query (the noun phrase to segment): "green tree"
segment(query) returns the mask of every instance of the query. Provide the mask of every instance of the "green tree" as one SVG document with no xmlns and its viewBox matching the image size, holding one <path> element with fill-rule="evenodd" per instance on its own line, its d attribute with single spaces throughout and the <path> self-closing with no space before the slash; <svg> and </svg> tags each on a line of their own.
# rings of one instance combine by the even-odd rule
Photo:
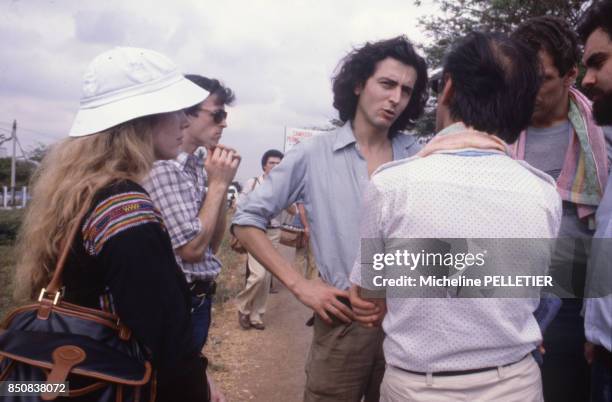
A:
<svg viewBox="0 0 612 402">
<path fill-rule="evenodd" d="M 575 26 L 581 13 L 588 5 L 589 1 L 581 0 L 492 0 L 488 1 L 478 0 L 434 0 L 440 7 L 441 13 L 424 17 L 419 20 L 419 24 L 429 35 L 432 39 L 432 43 L 424 47 L 430 68 L 439 67 L 445 51 L 455 40 L 473 31 L 492 31 L 509 33 L 522 22 L 533 17 L 545 15 L 553 15 L 566 19 L 571 25 Z M 421 0 L 416 0 L 415 4 L 421 6 Z"/>
<path fill-rule="evenodd" d="M 513 30 L 522 22 L 530 18 L 543 15 L 554 15 L 568 20 L 571 25 L 575 26 L 582 11 L 588 7 L 590 1 L 580 0 L 433 0 L 439 7 L 441 12 L 421 18 L 419 24 L 431 39 L 430 43 L 422 47 L 425 53 L 430 71 L 441 67 L 443 57 L 448 47 L 456 40 L 473 31 L 498 32 L 509 33 Z M 434 120 L 435 106 L 435 101 L 434 106 L 430 104 L 423 118 L 418 123 L 415 131 L 417 136 L 430 136 Z M 421 6 L 423 0 L 415 0 L 416 6 Z"/>
<path fill-rule="evenodd" d="M 16 176 L 15 174 L 16 187 L 19 188 L 23 186 L 27 186 L 32 175 L 37 165 L 31 162 L 18 160 L 16 163 Z M 0 158 L 0 187 L 5 186 L 10 186 L 11 172 L 11 158 Z"/>
<path fill-rule="evenodd" d="M 48 145 L 45 144 L 41 142 L 37 142 L 39 143 L 33 148 L 27 152 L 27 156 L 29 160 L 37 162 L 41 162 L 44 157 L 48 151 L 49 150 Z"/>
</svg>

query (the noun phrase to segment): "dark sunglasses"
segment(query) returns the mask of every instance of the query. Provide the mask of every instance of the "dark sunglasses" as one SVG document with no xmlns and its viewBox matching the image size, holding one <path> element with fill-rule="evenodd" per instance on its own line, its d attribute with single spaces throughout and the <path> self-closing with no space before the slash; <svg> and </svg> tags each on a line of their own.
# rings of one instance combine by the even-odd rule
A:
<svg viewBox="0 0 612 402">
<path fill-rule="evenodd" d="M 226 120 L 227 116 L 227 111 L 223 109 L 218 109 L 213 111 L 206 109 L 200 108 L 199 111 L 204 111 L 210 113 L 213 118 L 214 122 L 217 124 L 219 124 L 225 120 Z"/>
</svg>

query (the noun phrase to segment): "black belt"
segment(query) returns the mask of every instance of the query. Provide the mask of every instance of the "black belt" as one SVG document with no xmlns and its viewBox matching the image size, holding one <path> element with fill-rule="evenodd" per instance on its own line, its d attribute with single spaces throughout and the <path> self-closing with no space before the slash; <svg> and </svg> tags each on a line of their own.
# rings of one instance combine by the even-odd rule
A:
<svg viewBox="0 0 612 402">
<path fill-rule="evenodd" d="M 210 280 L 206 281 L 197 280 L 189 284 L 189 289 L 192 295 L 197 297 L 212 296 L 216 293 L 216 283 L 214 280 Z"/>
<path fill-rule="evenodd" d="M 453 371 L 445 371 L 429 373 L 419 372 L 408 370 L 400 367 L 394 366 L 400 370 L 408 373 L 425 376 L 429 374 L 440 377 L 449 376 L 456 376 L 472 374 L 480 373 L 499 369 L 498 366 L 473 369 Z M 501 366 L 502 367 L 507 367 L 515 364 L 525 359 L 528 355 L 515 362 L 511 363 Z"/>
</svg>

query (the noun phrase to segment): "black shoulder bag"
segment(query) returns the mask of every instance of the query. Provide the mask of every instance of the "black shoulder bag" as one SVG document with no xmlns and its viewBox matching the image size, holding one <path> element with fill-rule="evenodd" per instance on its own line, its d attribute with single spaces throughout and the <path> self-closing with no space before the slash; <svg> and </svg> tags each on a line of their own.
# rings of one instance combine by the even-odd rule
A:
<svg viewBox="0 0 612 402">
<path fill-rule="evenodd" d="M 155 376 L 147 354 L 118 316 L 109 312 L 75 305 L 62 300 L 62 272 L 73 241 L 76 236 L 81 219 L 77 219 L 66 240 L 52 278 L 47 287 L 41 290 L 38 302 L 15 309 L 0 325 L 0 381 L 20 382 L 29 381 L 46 382 L 36 385 L 35 392 L 39 392 L 37 396 L 13 393 L 0 399 L 7 402 L 19 402 L 62 399 L 73 401 L 127 402 L 155 400 Z M 68 382 L 68 387 L 53 385 Z"/>
</svg>

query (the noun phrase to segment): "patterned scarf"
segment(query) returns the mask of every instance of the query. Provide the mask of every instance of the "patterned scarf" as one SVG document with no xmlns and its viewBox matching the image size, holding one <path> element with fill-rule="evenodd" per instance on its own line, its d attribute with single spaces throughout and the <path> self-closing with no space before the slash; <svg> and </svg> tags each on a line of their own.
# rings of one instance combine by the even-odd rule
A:
<svg viewBox="0 0 612 402">
<path fill-rule="evenodd" d="M 560 175 L 557 180 L 557 189 L 562 199 L 577 204 L 578 218 L 585 218 L 594 214 L 603 194 L 608 174 L 608 164 L 604 134 L 602 130 L 593 120 L 591 102 L 580 92 L 574 88 L 570 88 L 570 105 L 568 117 L 573 128 Z M 526 139 L 527 134 L 525 129 L 520 135 L 516 143 L 510 146 L 513 153 L 514 158 L 524 160 Z"/>
</svg>

